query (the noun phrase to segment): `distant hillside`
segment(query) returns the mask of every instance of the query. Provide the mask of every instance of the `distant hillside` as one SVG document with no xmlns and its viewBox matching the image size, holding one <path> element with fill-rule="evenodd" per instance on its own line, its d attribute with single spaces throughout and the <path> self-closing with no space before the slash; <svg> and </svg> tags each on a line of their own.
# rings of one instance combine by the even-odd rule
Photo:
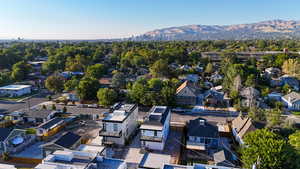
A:
<svg viewBox="0 0 300 169">
<path fill-rule="evenodd" d="M 152 40 L 164 40 L 162 41 L 171 40 L 236 40 L 259 39 L 300 39 L 300 21 L 296 21 L 290 20 L 291 21 L 279 20 L 270 20 L 256 23 L 248 24 L 226 25 L 221 26 L 219 25 L 190 25 L 177 27 L 173 27 L 161 29 L 154 30 L 141 35 L 135 37 L 129 39 L 131 40 L 145 41 Z"/>
</svg>

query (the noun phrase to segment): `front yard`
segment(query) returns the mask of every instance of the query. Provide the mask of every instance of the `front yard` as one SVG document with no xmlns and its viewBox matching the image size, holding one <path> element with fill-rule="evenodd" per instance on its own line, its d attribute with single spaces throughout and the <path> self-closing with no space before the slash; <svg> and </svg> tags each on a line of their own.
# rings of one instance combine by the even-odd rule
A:
<svg viewBox="0 0 300 169">
<path fill-rule="evenodd" d="M 297 115 L 300 116 L 300 111 L 295 111 L 291 112 L 293 115 Z"/>
</svg>

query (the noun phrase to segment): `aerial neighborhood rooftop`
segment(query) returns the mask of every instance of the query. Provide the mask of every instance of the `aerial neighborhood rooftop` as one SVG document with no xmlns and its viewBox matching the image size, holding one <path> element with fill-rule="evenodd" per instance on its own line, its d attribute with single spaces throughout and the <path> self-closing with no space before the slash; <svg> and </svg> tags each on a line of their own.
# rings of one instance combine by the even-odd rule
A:
<svg viewBox="0 0 300 169">
<path fill-rule="evenodd" d="M 284 168 L 290 166 L 297 168 L 295 160 L 299 154 L 300 101 L 299 84 L 300 71 L 296 71 L 300 65 L 298 52 L 281 49 L 284 47 L 270 40 L 263 43 L 277 45 L 276 51 L 264 51 L 270 48 L 261 48 L 258 41 L 237 42 L 233 41 L 205 41 L 201 42 L 159 42 L 155 43 L 141 42 L 86 42 L 78 43 L 64 42 L 32 43 L 40 47 L 33 47 L 31 43 L 24 43 L 31 49 L 38 50 L 39 57 L 30 57 L 8 67 L 0 65 L 0 144 L 1 168 L 64 169 L 132 169 L 136 168 L 153 169 L 221 169 Z M 239 45 L 247 46 L 248 53 L 239 52 Z M 268 161 L 283 160 L 277 165 L 268 164 Z M 17 71 L 22 71 L 23 77 L 14 75 Z M 0 48 L 15 48 L 10 45 L 3 47 L 0 42 Z M 211 52 L 215 49 L 222 52 Z M 2 56 L 0 51 L 0 61 Z"/>
</svg>

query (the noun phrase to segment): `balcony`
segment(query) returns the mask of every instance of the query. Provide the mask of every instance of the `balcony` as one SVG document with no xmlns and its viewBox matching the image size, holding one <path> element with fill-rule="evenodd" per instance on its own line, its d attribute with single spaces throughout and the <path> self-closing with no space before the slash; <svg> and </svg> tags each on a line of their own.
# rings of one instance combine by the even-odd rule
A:
<svg viewBox="0 0 300 169">
<path fill-rule="evenodd" d="M 162 142 L 162 137 L 153 136 L 149 136 L 141 135 L 140 140 L 145 141 L 160 142 Z"/>
<path fill-rule="evenodd" d="M 186 147 L 187 149 L 198 150 L 206 150 L 206 148 L 205 143 L 196 142 L 188 141 L 186 143 Z"/>
<path fill-rule="evenodd" d="M 102 130 L 99 132 L 99 136 L 114 137 L 121 137 L 122 135 L 122 131 L 108 131 Z"/>
</svg>

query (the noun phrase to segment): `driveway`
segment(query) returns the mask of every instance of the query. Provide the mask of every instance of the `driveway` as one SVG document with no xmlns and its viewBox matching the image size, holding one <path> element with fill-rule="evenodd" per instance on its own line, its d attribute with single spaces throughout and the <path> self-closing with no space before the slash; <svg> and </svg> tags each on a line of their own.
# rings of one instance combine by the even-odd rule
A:
<svg viewBox="0 0 300 169">
<path fill-rule="evenodd" d="M 144 155 L 140 152 L 141 148 L 140 139 L 139 141 L 140 136 L 140 133 L 138 134 L 134 138 L 132 142 L 127 149 L 125 156 L 125 158 L 124 158 L 127 163 L 140 163 L 140 162 L 142 159 Z"/>
</svg>

